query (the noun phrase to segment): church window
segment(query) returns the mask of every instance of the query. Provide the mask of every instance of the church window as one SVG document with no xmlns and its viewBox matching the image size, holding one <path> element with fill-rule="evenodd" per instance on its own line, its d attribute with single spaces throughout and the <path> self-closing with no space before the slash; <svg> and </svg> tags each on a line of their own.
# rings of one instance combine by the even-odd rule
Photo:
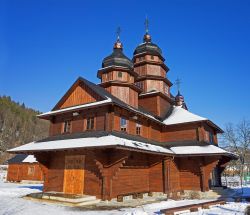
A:
<svg viewBox="0 0 250 215">
<path fill-rule="evenodd" d="M 169 94 L 168 90 L 168 86 L 166 85 L 165 84 L 164 90 L 166 94 Z"/>
<path fill-rule="evenodd" d="M 122 131 L 126 132 L 127 128 L 127 120 L 125 118 L 121 117 L 120 120 L 120 125 L 121 131 Z"/>
<path fill-rule="evenodd" d="M 120 70 L 118 73 L 118 78 L 122 78 L 122 72 Z"/>
<path fill-rule="evenodd" d="M 143 57 L 139 57 L 139 61 L 143 61 L 145 59 L 144 55 Z"/>
<path fill-rule="evenodd" d="M 151 60 L 154 60 L 154 56 L 152 54 L 151 56 Z"/>
<path fill-rule="evenodd" d="M 136 135 L 141 135 L 141 124 L 137 123 L 136 124 Z"/>
<path fill-rule="evenodd" d="M 71 126 L 71 122 L 69 121 L 65 121 L 64 123 L 63 132 L 65 133 L 69 133 L 70 131 Z"/>
<path fill-rule="evenodd" d="M 209 141 L 210 143 L 214 143 L 213 133 L 211 132 L 209 132 Z"/>
<path fill-rule="evenodd" d="M 94 117 L 88 117 L 87 120 L 87 124 L 86 129 L 89 130 L 93 130 L 94 128 Z"/>
</svg>

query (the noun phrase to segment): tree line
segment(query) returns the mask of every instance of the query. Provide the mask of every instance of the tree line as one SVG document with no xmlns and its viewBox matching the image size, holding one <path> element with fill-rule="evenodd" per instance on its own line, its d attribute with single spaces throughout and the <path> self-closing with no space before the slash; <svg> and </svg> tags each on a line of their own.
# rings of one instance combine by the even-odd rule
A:
<svg viewBox="0 0 250 215">
<path fill-rule="evenodd" d="M 43 138 L 48 136 L 49 123 L 47 121 L 39 119 L 36 116 L 41 113 L 41 112 L 25 107 L 24 103 L 21 104 L 12 100 L 10 96 L 0 96 L 0 165 L 4 162 L 12 156 L 14 156 L 6 152 L 8 149 L 19 146 L 26 143 Z"/>
</svg>

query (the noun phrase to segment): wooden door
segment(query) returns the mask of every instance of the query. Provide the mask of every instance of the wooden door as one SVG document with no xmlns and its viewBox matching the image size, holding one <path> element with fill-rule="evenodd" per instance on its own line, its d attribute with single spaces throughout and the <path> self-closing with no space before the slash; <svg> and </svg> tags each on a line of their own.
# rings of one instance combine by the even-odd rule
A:
<svg viewBox="0 0 250 215">
<path fill-rule="evenodd" d="M 84 184 L 84 171 L 85 155 L 67 155 L 69 156 L 65 156 L 65 161 L 64 180 L 64 193 L 71 194 L 83 194 Z"/>
</svg>

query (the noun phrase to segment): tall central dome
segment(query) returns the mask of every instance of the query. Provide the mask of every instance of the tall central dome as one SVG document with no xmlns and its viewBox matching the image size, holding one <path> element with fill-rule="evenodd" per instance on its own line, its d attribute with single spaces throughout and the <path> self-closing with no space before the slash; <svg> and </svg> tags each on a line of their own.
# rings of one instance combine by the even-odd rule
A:
<svg viewBox="0 0 250 215">
<path fill-rule="evenodd" d="M 151 37 L 149 33 L 147 31 L 143 38 L 143 43 L 137 46 L 134 52 L 134 56 L 137 55 L 144 53 L 146 53 L 159 56 L 159 57 L 163 58 L 162 55 L 162 50 L 155 44 L 151 42 Z"/>
<path fill-rule="evenodd" d="M 173 84 L 168 80 L 166 75 L 169 69 L 164 62 L 165 60 L 162 55 L 162 51 L 159 46 L 153 43 L 151 36 L 148 31 L 148 20 L 146 20 L 146 31 L 143 37 L 143 43 L 140 44 L 135 48 L 133 57 L 134 71 L 139 75 L 136 77 L 135 84 L 141 88 L 142 92 L 139 96 L 139 105 L 146 108 L 155 114 L 163 118 L 167 113 L 172 103 L 170 88 Z"/>
<path fill-rule="evenodd" d="M 141 87 L 144 93 L 155 91 L 160 92 L 166 96 L 170 97 L 170 88 L 173 84 L 165 77 L 169 69 L 164 62 L 165 60 L 162 55 L 162 52 L 158 45 L 152 43 L 151 35 L 147 31 L 143 38 L 143 43 L 139 44 L 134 51 L 133 61 L 134 65 L 134 70 L 138 75 L 137 80 L 136 78 L 137 85 Z"/>
</svg>

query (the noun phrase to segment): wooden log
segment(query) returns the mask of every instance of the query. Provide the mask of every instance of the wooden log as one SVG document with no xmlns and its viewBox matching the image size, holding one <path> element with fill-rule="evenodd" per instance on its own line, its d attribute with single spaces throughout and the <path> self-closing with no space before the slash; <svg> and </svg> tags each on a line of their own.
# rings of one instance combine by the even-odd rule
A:
<svg viewBox="0 0 250 215">
<path fill-rule="evenodd" d="M 198 211 L 198 207 L 191 207 L 190 210 L 190 212 L 197 212 Z"/>
<path fill-rule="evenodd" d="M 143 193 L 138 193 L 137 196 L 139 199 L 143 199 Z"/>
<path fill-rule="evenodd" d="M 117 202 L 123 202 L 123 196 L 122 195 L 118 195 L 117 198 Z"/>
<path fill-rule="evenodd" d="M 132 195 L 133 199 L 137 199 L 138 198 L 138 194 L 137 193 L 133 193 Z"/>
<path fill-rule="evenodd" d="M 203 206 L 202 204 L 202 209 L 209 209 L 209 206 L 211 205 L 205 204 Z"/>
</svg>

